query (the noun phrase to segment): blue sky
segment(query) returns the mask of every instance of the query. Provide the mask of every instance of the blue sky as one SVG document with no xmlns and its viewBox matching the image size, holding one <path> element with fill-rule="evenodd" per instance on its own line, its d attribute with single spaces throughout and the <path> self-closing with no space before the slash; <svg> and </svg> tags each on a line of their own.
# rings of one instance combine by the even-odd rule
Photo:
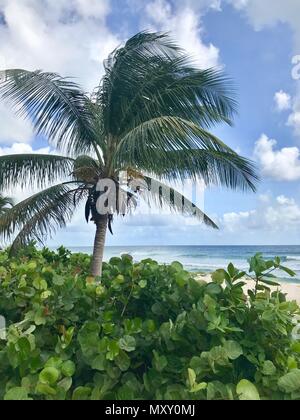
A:
<svg viewBox="0 0 300 420">
<path fill-rule="evenodd" d="M 178 42 L 192 55 L 199 66 L 204 67 L 212 66 L 223 67 L 225 72 L 233 79 L 238 92 L 239 112 L 233 128 L 223 126 L 215 128 L 215 133 L 230 146 L 244 155 L 256 161 L 262 178 L 257 194 L 244 194 L 218 189 L 206 190 L 204 199 L 205 211 L 215 219 L 220 227 L 220 232 L 214 232 L 188 219 L 173 215 L 147 214 L 116 221 L 114 226 L 115 236 L 107 238 L 110 245 L 225 244 L 299 244 L 300 220 L 300 68 L 295 66 L 300 58 L 300 4 L 298 0 L 202 0 L 195 1 L 183 0 L 56 0 L 0 0 L 0 67 L 16 67 L 56 71 L 66 76 L 74 76 L 87 90 L 96 85 L 102 74 L 102 62 L 109 52 L 137 31 L 146 29 L 170 31 Z M 17 120 L 2 103 L 0 107 L 0 154 L 36 151 L 50 152 L 46 139 L 34 137 L 30 123 Z M 53 245 L 93 245 L 93 226 L 86 226 L 81 208 L 71 225 L 47 243 Z M 21 197 L 28 193 L 17 191 L 14 195 Z"/>
</svg>

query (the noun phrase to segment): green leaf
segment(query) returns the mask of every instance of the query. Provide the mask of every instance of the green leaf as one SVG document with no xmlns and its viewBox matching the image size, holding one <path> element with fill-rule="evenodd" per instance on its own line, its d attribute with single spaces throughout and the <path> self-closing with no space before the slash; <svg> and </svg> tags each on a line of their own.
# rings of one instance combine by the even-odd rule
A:
<svg viewBox="0 0 300 420">
<path fill-rule="evenodd" d="M 73 393 L 72 400 L 89 400 L 91 393 L 91 388 L 87 387 L 79 387 L 75 389 Z"/>
<path fill-rule="evenodd" d="M 279 267 L 282 271 L 286 272 L 289 276 L 294 277 L 296 276 L 296 273 L 292 270 L 284 266 L 280 265 Z"/>
<path fill-rule="evenodd" d="M 65 282 L 65 279 L 61 276 L 55 275 L 53 278 L 53 284 L 57 286 L 63 286 Z"/>
<path fill-rule="evenodd" d="M 207 389 L 208 384 L 204 382 L 203 383 L 195 384 L 190 391 L 192 393 L 196 393 L 203 390 Z"/>
<path fill-rule="evenodd" d="M 142 280 L 139 282 L 139 286 L 143 289 L 147 287 L 147 281 L 146 280 Z"/>
<path fill-rule="evenodd" d="M 105 371 L 106 362 L 106 358 L 104 354 L 100 354 L 94 359 L 91 365 L 92 369 L 100 371 Z"/>
<path fill-rule="evenodd" d="M 194 370 L 190 368 L 188 370 L 188 376 L 190 388 L 193 388 L 194 384 L 195 386 L 196 380 L 196 374 Z"/>
<path fill-rule="evenodd" d="M 38 278 L 33 281 L 33 286 L 38 290 L 47 290 L 48 286 L 46 281 L 45 280 L 41 278 Z"/>
<path fill-rule="evenodd" d="M 172 263 L 171 266 L 173 268 L 178 272 L 184 271 L 183 270 L 183 266 L 180 262 L 176 261 Z"/>
<path fill-rule="evenodd" d="M 133 352 L 136 348 L 136 341 L 134 337 L 127 335 L 124 336 L 124 337 L 119 340 L 119 347 L 127 352 Z"/>
<path fill-rule="evenodd" d="M 283 376 L 278 380 L 278 385 L 280 389 L 287 393 L 290 393 L 295 392 L 300 390 L 300 371 L 299 369 L 295 369 Z"/>
<path fill-rule="evenodd" d="M 71 389 L 72 385 L 73 382 L 71 377 L 66 377 L 60 381 L 57 385 L 62 388 L 67 392 Z"/>
<path fill-rule="evenodd" d="M 278 287 L 282 286 L 279 283 L 265 279 L 266 278 L 263 278 L 259 281 L 262 283 L 266 284 L 270 286 L 274 286 Z"/>
<path fill-rule="evenodd" d="M 53 357 L 49 358 L 45 365 L 45 368 L 52 367 L 57 368 L 55 369 L 60 370 L 63 364 L 63 360 L 60 357 L 56 356 L 58 357 Z"/>
<path fill-rule="evenodd" d="M 125 372 L 126 371 L 129 369 L 131 363 L 131 359 L 130 358 L 125 351 L 120 351 L 120 353 L 115 357 L 114 361 L 121 371 Z"/>
<path fill-rule="evenodd" d="M 276 374 L 276 368 L 272 361 L 265 361 L 263 365 L 262 373 L 267 376 L 272 376 Z"/>
<path fill-rule="evenodd" d="M 222 285 L 226 278 L 226 274 L 225 270 L 221 269 L 216 271 L 212 274 L 212 281 L 217 284 Z"/>
<path fill-rule="evenodd" d="M 28 359 L 31 353 L 31 346 L 30 341 L 25 337 L 23 337 L 19 339 L 17 343 L 17 347 L 20 355 L 22 359 Z"/>
<path fill-rule="evenodd" d="M 56 368 L 52 367 L 47 367 L 49 368 L 45 368 L 39 375 L 39 379 L 41 383 L 49 385 L 54 385 L 58 380 L 60 376 L 60 373 Z"/>
<path fill-rule="evenodd" d="M 119 344 L 117 341 L 111 340 L 113 341 L 109 341 L 107 347 L 107 351 L 106 358 L 111 361 L 113 361 L 118 354 L 119 354 L 120 350 Z"/>
<path fill-rule="evenodd" d="M 241 380 L 237 386 L 236 391 L 239 396 L 240 401 L 241 400 L 260 400 L 260 397 L 257 389 L 255 385 L 250 382 L 250 381 L 244 379 L 242 380 Z"/>
<path fill-rule="evenodd" d="M 242 354 L 243 356 L 243 350 L 241 346 L 238 342 L 234 341 L 227 341 L 224 345 L 224 347 L 228 356 L 229 359 L 234 360 L 238 359 Z"/>
<path fill-rule="evenodd" d="M 67 377 L 71 377 L 75 374 L 76 370 L 76 366 L 73 362 L 69 360 L 69 361 L 64 362 L 61 369 L 62 374 Z"/>
<path fill-rule="evenodd" d="M 231 263 L 229 264 L 227 269 L 230 276 L 232 278 L 236 275 L 237 271 L 233 264 Z"/>
<path fill-rule="evenodd" d="M 153 365 L 158 372 L 163 372 L 166 367 L 168 366 L 168 362 L 167 358 L 163 355 L 159 355 L 158 352 L 154 351 L 154 356 Z"/>
<path fill-rule="evenodd" d="M 292 351 L 296 353 L 300 353 L 300 342 L 296 341 L 298 342 L 293 342 L 291 346 Z"/>
<path fill-rule="evenodd" d="M 223 290 L 221 286 L 219 284 L 213 283 L 211 283 L 206 286 L 206 293 L 213 296 L 221 294 Z"/>
<path fill-rule="evenodd" d="M 47 396 L 56 396 L 57 393 L 55 389 L 47 384 L 42 383 L 38 383 L 35 391 L 37 394 L 41 394 Z"/>
<path fill-rule="evenodd" d="M 12 388 L 5 394 L 4 399 L 5 401 L 12 400 L 16 401 L 19 400 L 28 400 L 28 392 L 25 388 L 19 387 L 14 387 L 16 388 Z"/>
</svg>

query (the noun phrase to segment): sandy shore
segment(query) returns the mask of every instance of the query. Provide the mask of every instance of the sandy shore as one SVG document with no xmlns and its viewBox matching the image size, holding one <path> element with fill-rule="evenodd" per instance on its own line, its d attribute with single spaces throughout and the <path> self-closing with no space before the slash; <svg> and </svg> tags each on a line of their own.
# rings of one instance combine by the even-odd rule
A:
<svg viewBox="0 0 300 420">
<path fill-rule="evenodd" d="M 282 282 L 281 287 L 282 292 L 286 294 L 288 300 L 296 300 L 299 305 L 300 305 L 300 283 L 297 284 L 283 283 Z M 209 274 L 199 274 L 196 278 L 200 280 L 208 282 L 208 283 L 211 282 L 211 275 Z M 254 287 L 254 282 L 244 279 L 246 280 L 248 284 L 244 287 L 246 294 L 247 290 L 255 288 Z M 279 289 L 276 287 L 271 287 L 271 289 L 275 290 Z"/>
</svg>

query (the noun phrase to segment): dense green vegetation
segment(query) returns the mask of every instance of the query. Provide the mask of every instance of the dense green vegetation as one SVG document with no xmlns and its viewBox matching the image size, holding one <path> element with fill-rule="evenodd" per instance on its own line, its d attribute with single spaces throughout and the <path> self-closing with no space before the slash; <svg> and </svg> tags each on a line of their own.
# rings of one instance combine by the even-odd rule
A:
<svg viewBox="0 0 300 420">
<path fill-rule="evenodd" d="M 294 321 L 300 310 L 295 302 L 286 302 L 284 295 L 279 292 L 271 292 L 267 289 L 273 281 L 271 272 L 280 267 L 280 259 L 266 263 L 259 254 L 251 260 L 251 270 L 255 277 L 254 289 L 247 298 L 242 289 L 244 276 L 230 264 L 227 271 L 219 270 L 213 275 L 213 282 L 209 284 L 193 279 L 177 261 L 169 266 L 160 266 L 155 261 L 147 260 L 134 264 L 129 256 L 114 259 L 104 265 L 102 282 L 88 276 L 91 257 L 81 254 L 71 254 L 62 248 L 55 253 L 48 250 L 38 251 L 31 245 L 15 258 L 9 258 L 6 252 L 0 253 L 0 314 L 6 318 L 8 326 L 6 337 L 1 331 L 0 348 L 0 399 L 74 399 L 198 399 L 300 399 L 300 342 L 293 339 Z"/>
</svg>

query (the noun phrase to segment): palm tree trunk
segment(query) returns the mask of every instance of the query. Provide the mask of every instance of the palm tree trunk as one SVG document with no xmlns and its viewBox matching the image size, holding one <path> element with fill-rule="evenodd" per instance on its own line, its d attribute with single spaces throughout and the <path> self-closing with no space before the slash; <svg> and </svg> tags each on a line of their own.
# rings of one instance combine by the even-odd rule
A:
<svg viewBox="0 0 300 420">
<path fill-rule="evenodd" d="M 103 216 L 97 220 L 96 225 L 96 232 L 94 244 L 94 247 L 92 263 L 92 275 L 96 277 L 97 276 L 101 276 L 102 274 L 102 268 L 104 249 L 106 235 L 108 220 L 108 216 Z"/>
</svg>

